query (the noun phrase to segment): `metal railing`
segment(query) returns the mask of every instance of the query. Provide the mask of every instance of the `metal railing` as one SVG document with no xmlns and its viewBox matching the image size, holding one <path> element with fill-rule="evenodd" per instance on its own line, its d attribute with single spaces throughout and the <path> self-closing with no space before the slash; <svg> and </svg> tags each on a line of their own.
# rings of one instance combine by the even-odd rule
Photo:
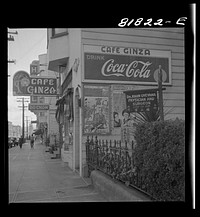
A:
<svg viewBox="0 0 200 217">
<path fill-rule="evenodd" d="M 153 193 L 148 188 L 145 184 L 145 177 L 141 176 L 139 170 L 135 165 L 134 152 L 134 140 L 129 145 L 127 142 L 123 143 L 121 141 L 113 140 L 115 141 L 109 140 L 111 141 L 105 140 L 97 140 L 97 136 L 89 138 L 88 135 L 86 143 L 86 163 L 87 161 L 89 176 L 92 170 L 99 170 L 110 176 L 114 179 L 118 180 L 122 182 L 127 186 L 133 187 L 146 194 L 151 197 L 152 200 L 154 200 Z"/>
</svg>

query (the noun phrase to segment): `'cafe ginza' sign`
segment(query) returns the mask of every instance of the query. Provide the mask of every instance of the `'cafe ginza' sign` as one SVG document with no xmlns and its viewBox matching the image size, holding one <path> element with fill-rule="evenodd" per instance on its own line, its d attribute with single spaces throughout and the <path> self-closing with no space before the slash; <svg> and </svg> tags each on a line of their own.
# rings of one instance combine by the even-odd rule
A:
<svg viewBox="0 0 200 217">
<path fill-rule="evenodd" d="M 16 96 L 29 96 L 33 95 L 40 96 L 56 96 L 57 94 L 57 78 L 43 77 L 40 76 L 30 77 L 28 73 L 24 71 L 19 71 L 15 73 L 13 77 L 13 95 Z"/>
<path fill-rule="evenodd" d="M 126 83 L 157 84 L 156 74 L 158 71 L 160 65 L 163 77 L 163 85 L 171 85 L 171 51 L 162 50 L 153 50 L 137 48 L 119 47 L 102 46 L 88 45 L 84 45 L 84 76 L 83 81 L 92 82 L 101 82 Z"/>
</svg>

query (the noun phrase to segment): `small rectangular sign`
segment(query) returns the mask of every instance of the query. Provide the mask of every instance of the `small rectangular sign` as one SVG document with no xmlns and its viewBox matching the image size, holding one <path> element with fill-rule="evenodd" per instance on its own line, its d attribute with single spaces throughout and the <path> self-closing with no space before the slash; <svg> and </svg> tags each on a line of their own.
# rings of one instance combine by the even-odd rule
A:
<svg viewBox="0 0 200 217">
<path fill-rule="evenodd" d="M 49 104 L 38 104 L 32 103 L 34 104 L 29 104 L 29 110 L 32 110 L 30 111 L 35 110 L 49 110 Z"/>
<path fill-rule="evenodd" d="M 148 90 L 149 89 L 145 90 L 127 91 L 125 91 L 126 97 L 126 102 L 127 110 L 130 112 L 140 112 L 156 110 L 158 109 L 157 91 L 157 89 L 155 90 Z"/>
<path fill-rule="evenodd" d="M 33 75 L 37 75 L 39 72 L 39 65 L 34 64 L 30 64 L 30 75 L 32 76 Z"/>
</svg>

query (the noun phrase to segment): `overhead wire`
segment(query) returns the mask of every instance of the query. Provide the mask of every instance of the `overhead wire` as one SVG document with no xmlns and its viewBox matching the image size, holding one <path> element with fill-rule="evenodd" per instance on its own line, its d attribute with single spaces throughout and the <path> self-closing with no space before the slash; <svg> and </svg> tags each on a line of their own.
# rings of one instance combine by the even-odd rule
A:
<svg viewBox="0 0 200 217">
<path fill-rule="evenodd" d="M 42 36 L 38 41 L 35 41 L 37 42 L 33 44 L 31 48 L 28 49 L 27 52 L 26 52 L 21 56 L 23 57 L 20 57 L 17 61 L 16 59 L 16 64 L 20 62 L 18 61 L 21 61 L 28 53 L 29 55 L 29 52 L 33 51 L 34 48 L 45 39 L 46 35 L 46 33 L 43 35 Z"/>
</svg>

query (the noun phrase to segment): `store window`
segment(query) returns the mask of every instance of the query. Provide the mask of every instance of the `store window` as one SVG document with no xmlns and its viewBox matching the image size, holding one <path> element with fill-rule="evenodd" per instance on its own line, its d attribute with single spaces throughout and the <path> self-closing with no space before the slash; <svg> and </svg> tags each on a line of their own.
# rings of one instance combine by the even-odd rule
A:
<svg viewBox="0 0 200 217">
<path fill-rule="evenodd" d="M 52 28 L 52 37 L 56 37 L 68 34 L 68 28 Z"/>
</svg>

